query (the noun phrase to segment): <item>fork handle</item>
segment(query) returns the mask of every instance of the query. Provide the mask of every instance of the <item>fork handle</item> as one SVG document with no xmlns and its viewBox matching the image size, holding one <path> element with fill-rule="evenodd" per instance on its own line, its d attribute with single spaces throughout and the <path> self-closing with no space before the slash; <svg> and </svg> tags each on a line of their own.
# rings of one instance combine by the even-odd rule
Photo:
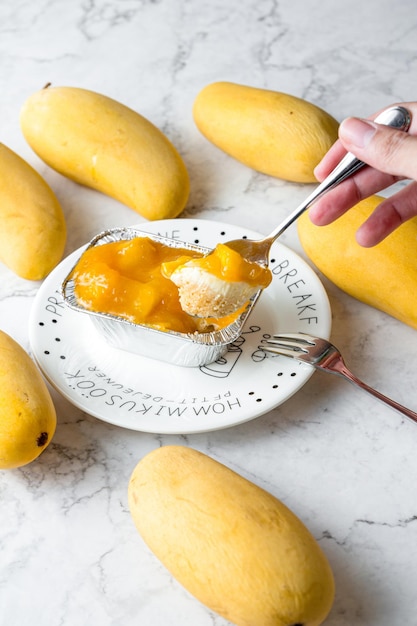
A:
<svg viewBox="0 0 417 626">
<path fill-rule="evenodd" d="M 367 392 L 376 398 L 415 422 L 417 422 L 417 413 L 382 394 L 359 379 L 347 368 L 341 356 L 335 357 L 332 363 L 326 364 L 326 369 L 345 378 L 358 387 Z"/>
<path fill-rule="evenodd" d="M 303 213 L 315 202 L 322 196 L 363 167 L 366 164 L 356 157 L 352 153 L 348 152 L 334 169 L 294 211 L 267 237 L 272 243 Z M 395 106 L 387 109 L 377 116 L 374 121 L 379 124 L 386 125 L 398 130 L 407 131 L 411 123 L 411 114 L 405 107 L 399 106 Z"/>
</svg>

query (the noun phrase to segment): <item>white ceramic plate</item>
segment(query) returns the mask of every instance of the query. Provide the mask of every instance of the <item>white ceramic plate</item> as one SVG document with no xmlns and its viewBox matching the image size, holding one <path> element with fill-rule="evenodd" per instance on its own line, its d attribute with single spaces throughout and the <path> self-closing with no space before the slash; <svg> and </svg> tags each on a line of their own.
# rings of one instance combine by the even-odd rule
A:
<svg viewBox="0 0 417 626">
<path fill-rule="evenodd" d="M 243 334 L 220 360 L 207 366 L 192 368 L 175 366 L 110 347 L 93 326 L 89 317 L 69 309 L 64 303 L 60 294 L 61 283 L 76 261 L 82 249 L 76 251 L 61 262 L 43 283 L 36 297 L 30 319 L 30 338 L 33 355 L 45 376 L 60 393 L 78 408 L 104 421 L 123 427 L 145 432 L 175 434 L 196 433 L 229 427 L 254 418 L 283 403 L 304 385 L 314 371 L 312 367 L 282 356 L 268 357 L 258 348 L 266 337 L 281 332 L 306 332 L 328 338 L 331 330 L 331 311 L 324 287 L 312 269 L 292 250 L 276 241 L 270 255 L 273 281 L 261 296 L 245 326 Z M 176 219 L 140 224 L 139 228 L 148 232 L 213 247 L 219 242 L 243 236 L 256 239 L 262 237 L 258 233 L 227 224 L 194 219 Z"/>
</svg>

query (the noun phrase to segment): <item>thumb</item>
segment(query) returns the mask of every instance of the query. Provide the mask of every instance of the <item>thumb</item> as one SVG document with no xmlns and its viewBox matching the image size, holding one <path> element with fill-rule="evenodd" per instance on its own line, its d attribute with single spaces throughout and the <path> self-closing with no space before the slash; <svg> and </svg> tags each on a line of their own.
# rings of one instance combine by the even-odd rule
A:
<svg viewBox="0 0 417 626">
<path fill-rule="evenodd" d="M 348 118 L 341 123 L 339 130 L 339 137 L 345 148 L 355 154 L 358 158 L 377 170 L 402 178 L 417 179 L 417 137 L 401 131 L 367 120 L 356 118 Z"/>
</svg>

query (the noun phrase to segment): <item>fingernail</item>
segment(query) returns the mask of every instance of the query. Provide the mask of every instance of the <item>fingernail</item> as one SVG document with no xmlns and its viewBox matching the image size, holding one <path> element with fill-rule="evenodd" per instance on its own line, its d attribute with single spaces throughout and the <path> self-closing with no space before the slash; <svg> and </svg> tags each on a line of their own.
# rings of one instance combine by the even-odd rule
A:
<svg viewBox="0 0 417 626">
<path fill-rule="evenodd" d="M 376 130 L 376 126 L 370 121 L 357 118 L 346 118 L 341 124 L 339 128 L 339 135 L 341 139 L 358 148 L 364 148 L 368 145 Z"/>
</svg>

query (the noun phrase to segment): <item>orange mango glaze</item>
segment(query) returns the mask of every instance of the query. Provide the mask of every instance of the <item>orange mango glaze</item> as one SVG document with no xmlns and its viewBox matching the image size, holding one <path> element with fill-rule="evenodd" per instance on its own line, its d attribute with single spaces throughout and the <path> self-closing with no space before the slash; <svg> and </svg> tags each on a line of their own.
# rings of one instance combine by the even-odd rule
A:
<svg viewBox="0 0 417 626">
<path fill-rule="evenodd" d="M 72 272 L 76 300 L 87 310 L 114 315 L 138 324 L 148 325 L 159 330 L 170 330 L 183 333 L 201 332 L 201 327 L 207 332 L 226 327 L 238 317 L 243 308 L 229 316 L 217 319 L 198 320 L 183 311 L 180 304 L 177 286 L 162 273 L 162 265 L 171 262 L 182 264 L 196 257 L 201 257 L 201 253 L 186 249 L 172 247 L 146 237 L 137 237 L 130 240 L 123 240 L 90 247 L 82 255 Z"/>
<path fill-rule="evenodd" d="M 204 270 L 220 279 L 230 282 L 245 282 L 250 285 L 257 286 L 264 288 L 270 284 L 272 277 L 270 270 L 256 263 L 250 262 L 245 259 L 238 253 L 224 244 L 218 244 L 214 250 L 209 254 L 203 257 L 198 258 L 189 263 Z M 186 261 L 179 259 L 175 261 L 164 265 L 164 271 L 168 276 L 176 269 Z"/>
</svg>

